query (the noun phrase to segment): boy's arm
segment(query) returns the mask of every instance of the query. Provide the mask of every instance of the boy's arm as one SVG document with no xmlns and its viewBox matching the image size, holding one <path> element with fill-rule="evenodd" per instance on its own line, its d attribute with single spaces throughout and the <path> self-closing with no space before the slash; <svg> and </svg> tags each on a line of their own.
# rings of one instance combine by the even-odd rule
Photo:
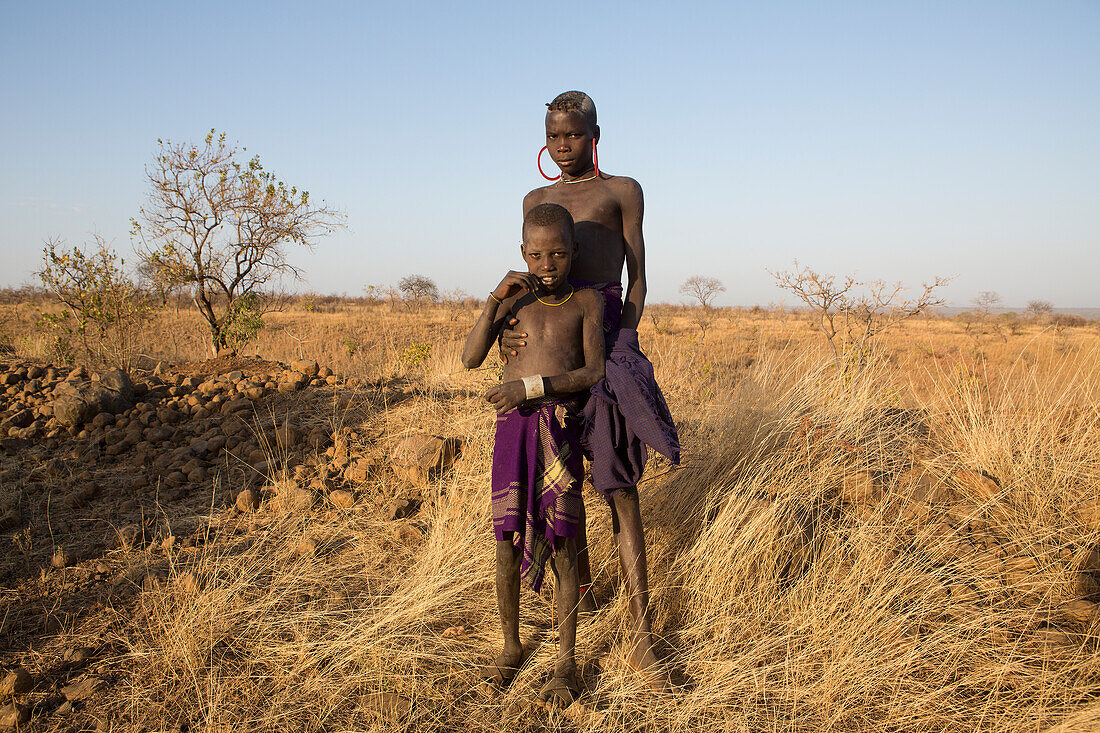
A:
<svg viewBox="0 0 1100 733">
<path fill-rule="evenodd" d="M 537 281 L 531 274 L 510 271 L 486 300 L 481 315 L 468 336 L 462 354 L 462 363 L 467 369 L 478 368 L 483 362 L 510 313 L 511 300 L 524 291 L 533 289 Z"/>
<path fill-rule="evenodd" d="M 486 301 L 481 314 L 478 320 L 468 336 L 461 357 L 463 365 L 468 369 L 478 368 L 483 362 L 491 346 L 504 323 L 509 311 L 499 302 L 490 297 Z"/>
<path fill-rule="evenodd" d="M 605 369 L 603 322 L 604 305 L 602 296 L 594 290 L 577 291 L 578 302 L 583 304 L 582 331 L 582 342 L 585 359 L 584 366 L 566 373 L 543 378 L 543 388 L 546 395 L 569 394 L 588 389 L 604 377 Z M 491 403 L 499 414 L 506 413 L 526 401 L 526 390 L 522 380 L 511 380 L 488 390 L 484 398 Z"/>
<path fill-rule="evenodd" d="M 637 329 L 641 319 L 647 291 L 645 268 L 645 252 L 642 225 L 644 209 L 643 193 L 639 184 L 632 179 L 626 177 L 620 203 L 622 216 L 625 257 L 627 268 L 627 285 L 621 317 L 621 328 Z"/>
</svg>

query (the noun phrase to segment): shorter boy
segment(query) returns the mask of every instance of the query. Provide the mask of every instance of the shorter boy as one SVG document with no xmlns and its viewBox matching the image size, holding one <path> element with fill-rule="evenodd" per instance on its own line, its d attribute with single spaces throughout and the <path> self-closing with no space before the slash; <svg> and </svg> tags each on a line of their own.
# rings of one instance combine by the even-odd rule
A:
<svg viewBox="0 0 1100 733">
<path fill-rule="evenodd" d="M 505 686 L 516 676 L 524 653 L 519 635 L 519 585 L 521 577 L 537 592 L 541 588 L 547 559 L 551 559 L 555 576 L 560 645 L 553 678 L 540 690 L 539 699 L 569 705 L 578 695 L 575 658 L 578 587 L 575 540 L 581 509 L 580 483 L 583 477 L 580 417 L 584 394 L 604 376 L 603 300 L 595 290 L 574 290 L 567 278 L 576 249 L 572 218 L 566 209 L 554 203 L 536 206 L 524 217 L 522 253 L 528 272 L 510 271 L 488 297 L 480 317 L 468 337 L 461 360 L 468 369 L 480 366 L 508 320 L 517 318 L 523 331 L 538 336 L 505 366 L 503 383 L 487 391 L 485 397 L 497 410 L 492 472 L 492 509 L 496 548 L 496 592 L 504 639 L 504 651 L 484 671 L 485 678 Z"/>
</svg>

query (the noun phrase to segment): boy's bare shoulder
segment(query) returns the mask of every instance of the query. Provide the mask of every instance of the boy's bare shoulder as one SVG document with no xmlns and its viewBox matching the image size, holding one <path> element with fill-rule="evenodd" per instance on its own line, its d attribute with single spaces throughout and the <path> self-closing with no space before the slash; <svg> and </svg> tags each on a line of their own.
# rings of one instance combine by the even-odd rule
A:
<svg viewBox="0 0 1100 733">
<path fill-rule="evenodd" d="M 639 183 L 633 178 L 626 176 L 610 176 L 604 181 L 606 185 L 617 193 L 620 199 L 628 199 L 642 196 L 642 189 Z"/>
<path fill-rule="evenodd" d="M 545 186 L 531 190 L 524 198 L 523 205 L 523 211 L 525 215 L 532 207 L 548 202 L 551 186 Z"/>
<path fill-rule="evenodd" d="M 601 173 L 601 181 L 604 186 L 615 193 L 621 198 L 642 197 L 642 188 L 636 180 L 628 176 L 621 176 Z M 542 203 L 553 202 L 556 189 L 554 185 L 550 184 L 532 190 L 525 195 L 523 203 L 524 212 Z"/>
<path fill-rule="evenodd" d="M 597 308 L 601 313 L 604 305 L 604 297 L 597 290 L 589 288 L 585 288 L 576 291 L 575 296 L 579 305 L 586 309 L 593 308 Z"/>
</svg>

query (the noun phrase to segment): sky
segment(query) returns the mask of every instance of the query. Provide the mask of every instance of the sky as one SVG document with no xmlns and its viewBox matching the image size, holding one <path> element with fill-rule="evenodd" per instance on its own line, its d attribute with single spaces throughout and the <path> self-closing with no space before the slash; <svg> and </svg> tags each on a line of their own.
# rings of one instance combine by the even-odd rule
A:
<svg viewBox="0 0 1100 733">
<path fill-rule="evenodd" d="M 306 274 L 292 289 L 357 295 L 368 285 L 389 285 L 410 274 L 427 275 L 444 290 L 487 293 L 510 268 L 518 268 L 522 197 L 543 182 L 535 166 L 546 103 L 562 90 L 581 89 L 593 96 L 599 112 L 601 171 L 635 177 L 645 191 L 645 237 L 650 302 L 683 302 L 678 286 L 693 274 L 717 277 L 725 286 L 719 305 L 795 304 L 769 274 L 798 262 L 823 272 L 918 286 L 936 276 L 955 276 L 943 295 L 963 307 L 982 291 L 996 291 L 1009 308 L 1040 298 L 1060 307 L 1100 307 L 1100 1 L 1074 1 L 578 3 L 574 4 L 415 2 L 0 2 L 0 287 L 32 283 L 47 238 L 77 245 L 101 235 L 132 263 L 129 223 L 148 195 L 146 169 L 162 139 L 199 142 L 211 128 L 223 131 L 282 179 L 347 214 L 347 228 L 290 257 Z"/>
</svg>

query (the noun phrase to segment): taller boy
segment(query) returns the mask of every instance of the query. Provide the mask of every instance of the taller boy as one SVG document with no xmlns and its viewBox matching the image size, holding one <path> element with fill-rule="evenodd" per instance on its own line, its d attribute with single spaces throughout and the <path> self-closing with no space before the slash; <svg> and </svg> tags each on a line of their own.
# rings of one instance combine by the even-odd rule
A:
<svg viewBox="0 0 1100 733">
<path fill-rule="evenodd" d="M 630 177 L 610 175 L 598 169 L 597 144 L 601 135 L 593 100 L 581 91 L 560 93 L 549 105 L 545 120 L 546 150 L 562 173 L 555 183 L 529 192 L 523 201 L 523 214 L 543 203 L 556 203 L 567 209 L 574 219 L 578 251 L 572 266 L 570 281 L 574 286 L 598 289 L 605 299 L 606 377 L 593 387 L 585 411 L 585 447 L 592 461 L 592 484 L 610 504 L 621 566 L 631 596 L 630 607 L 634 628 L 628 659 L 632 666 L 647 673 L 656 688 L 666 687 L 667 679 L 658 667 L 651 634 L 646 554 L 637 488 L 647 459 L 646 444 L 678 464 L 680 450 L 677 433 L 666 403 L 654 378 L 652 366 L 639 348 L 637 331 L 646 298 L 645 253 L 642 230 L 643 198 L 641 186 Z M 578 565 L 582 611 L 595 608 L 590 590 L 591 575 L 582 513 L 578 537 Z M 526 333 L 506 329 L 501 339 L 505 355 L 525 346 Z M 628 274 L 625 300 L 621 280 L 624 263 Z"/>
</svg>

